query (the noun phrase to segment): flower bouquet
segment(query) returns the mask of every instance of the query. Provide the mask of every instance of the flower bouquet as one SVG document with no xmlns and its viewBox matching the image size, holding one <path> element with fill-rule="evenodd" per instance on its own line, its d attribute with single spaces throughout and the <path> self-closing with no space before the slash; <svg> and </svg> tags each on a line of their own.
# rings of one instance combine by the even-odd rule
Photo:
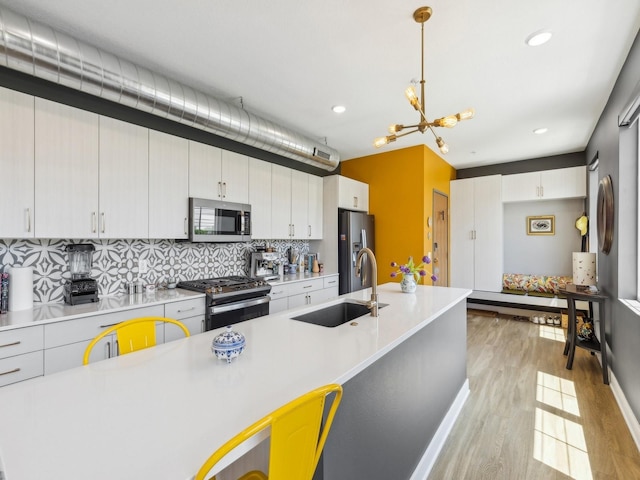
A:
<svg viewBox="0 0 640 480">
<path fill-rule="evenodd" d="M 411 292 L 415 291 L 415 283 L 422 277 L 429 275 L 432 281 L 437 281 L 437 276 L 427 271 L 427 265 L 431 264 L 431 259 L 426 255 L 422 257 L 422 263 L 417 264 L 413 261 L 413 257 L 409 257 L 407 263 L 403 265 L 399 265 L 398 263 L 394 262 L 391 263 L 391 268 L 398 268 L 390 274 L 393 279 L 400 274 L 404 275 L 401 284 L 403 291 Z"/>
</svg>

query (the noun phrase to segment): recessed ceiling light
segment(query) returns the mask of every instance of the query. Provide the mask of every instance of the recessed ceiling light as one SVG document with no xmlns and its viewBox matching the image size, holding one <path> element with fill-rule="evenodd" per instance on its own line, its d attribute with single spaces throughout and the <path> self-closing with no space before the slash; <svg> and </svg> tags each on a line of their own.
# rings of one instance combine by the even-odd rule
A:
<svg viewBox="0 0 640 480">
<path fill-rule="evenodd" d="M 538 128 L 534 130 L 533 129 L 533 133 L 540 135 L 546 133 L 548 130 L 548 128 L 544 127 L 540 128 Z"/>
<path fill-rule="evenodd" d="M 346 107 L 342 105 L 336 105 L 332 107 L 332 111 L 339 114 L 344 112 L 346 111 Z"/>
<path fill-rule="evenodd" d="M 552 34 L 551 32 L 542 30 L 543 31 L 538 31 L 533 33 L 526 38 L 526 44 L 530 46 L 538 46 L 543 44 L 547 42 L 551 38 Z"/>
</svg>

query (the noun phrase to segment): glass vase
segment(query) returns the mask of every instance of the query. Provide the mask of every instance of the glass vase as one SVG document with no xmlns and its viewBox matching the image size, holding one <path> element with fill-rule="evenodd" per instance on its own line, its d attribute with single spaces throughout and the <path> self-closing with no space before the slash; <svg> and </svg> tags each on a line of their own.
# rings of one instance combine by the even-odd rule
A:
<svg viewBox="0 0 640 480">
<path fill-rule="evenodd" d="M 415 276 L 412 274 L 406 274 L 402 276 L 404 277 L 400 283 L 401 288 L 403 293 L 411 293 L 415 292 L 417 284 L 416 283 Z"/>
</svg>

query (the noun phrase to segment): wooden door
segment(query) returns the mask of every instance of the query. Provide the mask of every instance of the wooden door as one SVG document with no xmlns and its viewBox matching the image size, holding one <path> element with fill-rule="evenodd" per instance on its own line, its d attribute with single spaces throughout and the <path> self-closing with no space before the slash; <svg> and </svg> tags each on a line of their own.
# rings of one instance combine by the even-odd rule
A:
<svg viewBox="0 0 640 480">
<path fill-rule="evenodd" d="M 434 190 L 433 199 L 433 273 L 439 278 L 433 285 L 442 286 L 448 286 L 449 234 L 449 205 L 447 195 Z"/>
</svg>

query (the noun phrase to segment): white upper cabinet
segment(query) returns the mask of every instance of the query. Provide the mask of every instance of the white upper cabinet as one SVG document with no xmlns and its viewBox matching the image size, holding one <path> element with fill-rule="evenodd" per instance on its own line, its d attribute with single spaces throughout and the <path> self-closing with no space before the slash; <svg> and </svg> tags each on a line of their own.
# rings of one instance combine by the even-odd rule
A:
<svg viewBox="0 0 640 480">
<path fill-rule="evenodd" d="M 215 200 L 220 199 L 219 195 L 221 183 L 220 176 L 222 161 L 222 152 L 220 148 L 189 140 L 189 197 Z"/>
<path fill-rule="evenodd" d="M 291 169 L 279 165 L 273 164 L 272 167 L 272 238 L 277 239 L 285 239 L 292 237 L 291 218 Z"/>
<path fill-rule="evenodd" d="M 272 238 L 277 239 L 289 238 L 298 239 L 322 239 L 323 230 L 322 225 L 322 217 L 323 187 L 322 178 L 274 164 L 272 170 Z"/>
<path fill-rule="evenodd" d="M 253 158 L 249 158 L 249 202 L 251 206 L 252 239 L 272 239 L 272 164 L 264 161 L 258 160 Z"/>
<path fill-rule="evenodd" d="M 148 177 L 149 173 L 149 129 L 107 117 L 101 116 L 99 120 L 99 209 L 99 238 L 147 238 L 149 233 L 148 225 L 149 199 Z"/>
<path fill-rule="evenodd" d="M 149 238 L 172 239 L 185 239 L 188 235 L 189 162 L 189 145 L 186 139 L 155 131 L 150 129 L 149 134 Z"/>
<path fill-rule="evenodd" d="M 365 183 L 357 181 L 347 177 L 341 176 L 336 176 L 338 183 L 338 207 L 345 209 L 368 212 L 369 204 L 369 185 Z"/>
<path fill-rule="evenodd" d="M 308 239 L 323 239 L 323 178 L 315 175 L 308 175 L 308 222 L 309 226 L 308 235 Z"/>
<path fill-rule="evenodd" d="M 295 239 L 308 239 L 308 174 L 295 170 L 291 170 L 291 218 L 292 232 L 291 237 Z"/>
<path fill-rule="evenodd" d="M 189 140 L 189 196 L 193 197 L 241 203 L 249 203 L 248 185 L 249 157 L 212 146 Z"/>
<path fill-rule="evenodd" d="M 34 237 L 34 97 L 0 87 L 0 171 L 2 172 L 4 201 L 0 202 L 0 238 L 29 238 Z"/>
<path fill-rule="evenodd" d="M 222 199 L 230 202 L 245 203 L 249 203 L 248 177 L 249 161 L 249 157 L 230 151 L 222 150 L 222 160 L 221 183 Z"/>
<path fill-rule="evenodd" d="M 536 200 L 548 200 L 568 198 L 577 198 L 586 197 L 586 166 L 574 167 L 502 176 L 502 202 L 512 202 Z"/>
<path fill-rule="evenodd" d="M 39 98 L 35 98 L 35 236 L 42 238 L 98 238 L 98 115 L 71 107 Z"/>
</svg>

